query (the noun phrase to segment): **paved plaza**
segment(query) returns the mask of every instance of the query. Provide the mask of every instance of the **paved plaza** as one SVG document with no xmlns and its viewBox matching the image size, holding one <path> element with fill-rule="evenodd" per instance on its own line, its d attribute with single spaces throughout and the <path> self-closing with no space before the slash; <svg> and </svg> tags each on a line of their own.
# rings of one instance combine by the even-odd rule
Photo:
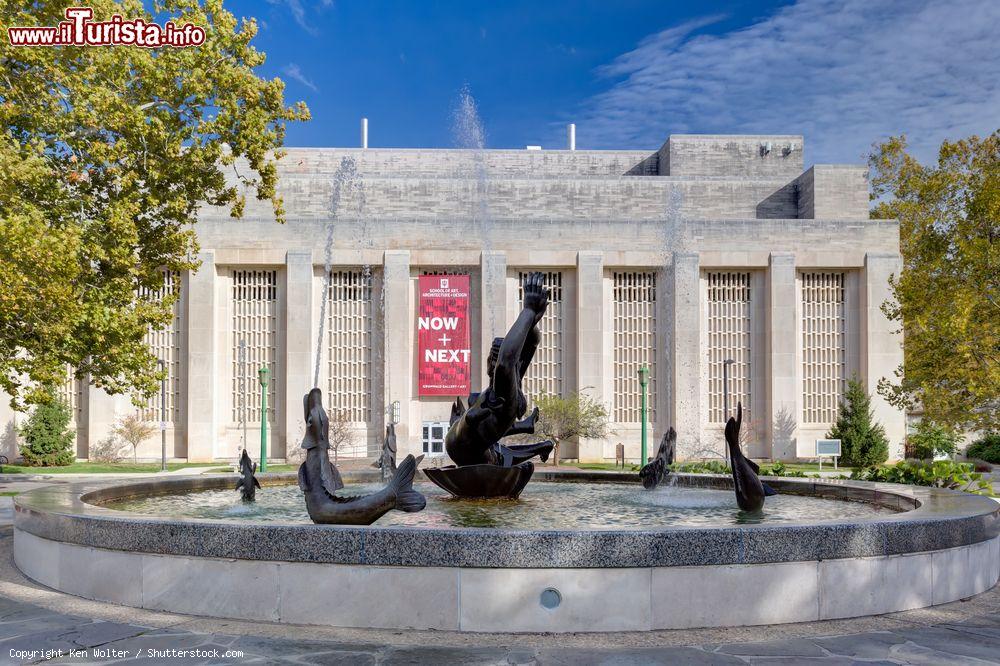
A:
<svg viewBox="0 0 1000 666">
<path fill-rule="evenodd" d="M 12 528 L 1 527 L 0 542 L 0 660 L 4 663 L 166 663 L 189 664 L 267 663 L 323 664 L 616 664 L 1000 664 L 1000 587 L 970 599 L 933 608 L 869 618 L 776 626 L 635 633 L 555 635 L 512 635 L 332 629 L 210 619 L 146 611 L 76 598 L 37 585 L 17 572 L 11 556 Z"/>
</svg>

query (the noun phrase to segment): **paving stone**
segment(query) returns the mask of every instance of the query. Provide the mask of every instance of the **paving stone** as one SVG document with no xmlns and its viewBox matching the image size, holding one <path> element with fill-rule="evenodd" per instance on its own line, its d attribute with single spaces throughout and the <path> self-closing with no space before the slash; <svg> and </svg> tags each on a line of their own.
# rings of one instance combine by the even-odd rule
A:
<svg viewBox="0 0 1000 666">
<path fill-rule="evenodd" d="M 872 633 L 816 638 L 810 640 L 834 655 L 863 659 L 888 659 L 891 646 L 904 642 L 904 638 L 890 632 L 872 632 Z"/>
<path fill-rule="evenodd" d="M 371 653 L 340 651 L 325 652 L 301 657 L 301 661 L 310 664 L 317 664 L 327 666 L 368 666 L 376 664 L 376 655 Z"/>
<path fill-rule="evenodd" d="M 912 653 L 916 654 L 922 650 L 930 649 L 950 658 L 961 657 L 969 657 L 993 663 L 1000 663 L 1000 640 L 938 627 L 924 627 L 919 629 L 893 632 L 907 639 L 907 642 L 895 646 L 890 650 L 889 659 L 899 659 L 901 655 Z"/>
<path fill-rule="evenodd" d="M 399 647 L 393 649 L 386 654 L 381 662 L 385 666 L 401 666 L 407 664 L 433 664 L 443 666 L 448 665 L 490 666 L 506 663 L 507 650 L 503 648 L 431 647 Z"/>
<path fill-rule="evenodd" d="M 772 656 L 795 657 L 821 657 L 826 656 L 825 651 L 809 640 L 798 639 L 753 643 L 731 644 L 721 646 L 715 652 L 746 656 Z"/>
<path fill-rule="evenodd" d="M 702 665 L 746 665 L 745 661 L 735 657 L 712 652 L 692 647 L 667 647 L 665 648 L 625 648 L 617 650 L 605 649 L 592 650 L 574 649 L 544 649 L 539 651 L 538 662 L 539 666 L 626 666 L 682 664 L 695 666 Z"/>
</svg>

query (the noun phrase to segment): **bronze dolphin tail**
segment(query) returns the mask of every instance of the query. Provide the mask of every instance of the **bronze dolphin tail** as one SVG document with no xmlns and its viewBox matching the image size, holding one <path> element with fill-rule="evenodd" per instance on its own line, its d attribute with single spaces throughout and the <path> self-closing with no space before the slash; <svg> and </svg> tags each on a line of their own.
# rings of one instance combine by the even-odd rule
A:
<svg viewBox="0 0 1000 666">
<path fill-rule="evenodd" d="M 739 445 L 739 432 L 742 419 L 742 405 L 738 403 L 736 420 L 730 417 L 725 427 L 725 436 L 730 455 L 731 469 L 737 501 L 741 511 L 754 512 L 758 511 L 764 506 L 765 490 L 755 471 L 755 464 L 744 456 Z"/>
<path fill-rule="evenodd" d="M 337 496 L 326 491 L 322 482 L 320 470 L 320 457 L 326 454 L 318 448 L 308 450 L 306 461 L 299 468 L 299 484 L 305 496 L 306 505 L 310 518 L 317 524 L 342 524 L 367 525 L 374 522 L 387 512 L 395 509 L 407 512 L 421 511 L 426 505 L 426 499 L 411 487 L 420 459 L 409 454 L 399 467 L 387 486 L 376 492 L 361 496 Z"/>
</svg>

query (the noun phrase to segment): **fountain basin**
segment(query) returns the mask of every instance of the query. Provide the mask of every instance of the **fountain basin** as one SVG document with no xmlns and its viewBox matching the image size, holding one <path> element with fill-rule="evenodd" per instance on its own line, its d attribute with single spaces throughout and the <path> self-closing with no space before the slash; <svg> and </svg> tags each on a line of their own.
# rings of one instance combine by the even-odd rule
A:
<svg viewBox="0 0 1000 666">
<path fill-rule="evenodd" d="M 1000 574 L 1000 506 L 991 499 L 947 490 L 860 482 L 799 479 L 768 479 L 781 493 L 866 502 L 884 508 L 877 515 L 829 521 L 702 527 L 658 527 L 650 529 L 523 529 L 379 526 L 361 527 L 143 516 L 99 505 L 126 498 L 233 487 L 235 477 L 222 475 L 52 486 L 15 497 L 15 562 L 26 575 L 48 586 L 79 596 L 139 607 L 209 616 L 337 626 L 515 632 L 640 630 L 781 623 L 867 615 L 928 606 L 963 598 L 992 588 Z M 538 471 L 536 482 L 638 482 L 634 474 Z M 678 484 L 684 487 L 730 489 L 729 477 L 678 474 Z M 261 475 L 263 486 L 294 483 L 294 475 Z M 371 480 L 371 475 L 346 475 L 345 481 Z"/>
</svg>

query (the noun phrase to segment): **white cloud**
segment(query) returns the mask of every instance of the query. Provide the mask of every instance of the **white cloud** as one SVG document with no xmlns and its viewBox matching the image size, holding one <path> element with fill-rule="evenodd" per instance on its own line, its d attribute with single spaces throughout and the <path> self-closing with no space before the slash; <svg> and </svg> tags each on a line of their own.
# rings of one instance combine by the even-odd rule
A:
<svg viewBox="0 0 1000 666">
<path fill-rule="evenodd" d="M 318 30 L 315 25 L 311 22 L 300 0 L 267 0 L 268 4 L 287 7 L 297 24 L 309 33 L 314 35 L 318 34 Z"/>
<path fill-rule="evenodd" d="M 657 148 L 670 133 L 804 133 L 809 162 L 860 162 L 873 141 L 904 131 L 921 159 L 935 158 L 937 145 L 944 139 L 991 132 L 1000 127 L 1000 0 L 801 0 L 754 24 L 719 35 L 699 34 L 701 29 L 722 19 L 712 16 L 653 34 L 596 72 L 602 77 L 615 80 L 605 91 L 587 100 L 578 116 L 581 132 L 591 147 Z"/>
<path fill-rule="evenodd" d="M 285 75 L 315 92 L 319 91 L 318 87 L 309 79 L 304 74 L 298 64 L 294 63 L 289 63 L 281 70 Z"/>
</svg>

